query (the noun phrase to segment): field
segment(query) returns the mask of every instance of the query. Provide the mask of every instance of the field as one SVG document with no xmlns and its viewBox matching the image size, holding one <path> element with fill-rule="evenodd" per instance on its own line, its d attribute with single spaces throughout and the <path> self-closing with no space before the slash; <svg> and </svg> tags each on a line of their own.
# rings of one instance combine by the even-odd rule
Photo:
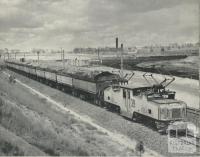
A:
<svg viewBox="0 0 200 157">
<path fill-rule="evenodd" d="M 192 78 L 197 79 L 199 78 L 198 73 L 199 75 L 199 60 L 198 56 L 190 56 L 184 59 L 174 60 L 160 61 L 156 61 L 152 62 L 150 61 L 137 64 L 138 69 L 149 71 L 154 71 L 158 73 L 166 73 L 178 76 Z"/>
</svg>

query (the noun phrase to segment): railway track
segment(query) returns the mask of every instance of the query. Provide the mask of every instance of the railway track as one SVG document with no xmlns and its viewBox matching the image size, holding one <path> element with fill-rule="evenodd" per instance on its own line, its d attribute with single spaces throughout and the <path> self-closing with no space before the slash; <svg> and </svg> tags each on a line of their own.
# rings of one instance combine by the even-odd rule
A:
<svg viewBox="0 0 200 157">
<path fill-rule="evenodd" d="M 192 107 L 187 107 L 187 115 L 188 113 L 196 115 L 198 119 L 199 118 L 200 120 L 200 109 L 190 108 Z"/>
<path fill-rule="evenodd" d="M 199 127 L 200 115 L 200 109 L 197 109 L 189 107 L 187 109 L 187 115 L 189 115 L 189 114 L 193 117 L 194 121 L 195 122 L 197 127 Z M 200 127 L 199 130 L 197 131 L 199 131 L 197 136 L 195 137 L 196 139 L 196 146 L 199 147 L 200 147 Z M 193 137 L 195 136 L 190 135 Z"/>
<path fill-rule="evenodd" d="M 188 120 L 195 124 L 199 129 L 199 137 L 200 135 L 200 109 L 190 108 L 192 107 L 187 107 L 187 114 Z"/>
</svg>

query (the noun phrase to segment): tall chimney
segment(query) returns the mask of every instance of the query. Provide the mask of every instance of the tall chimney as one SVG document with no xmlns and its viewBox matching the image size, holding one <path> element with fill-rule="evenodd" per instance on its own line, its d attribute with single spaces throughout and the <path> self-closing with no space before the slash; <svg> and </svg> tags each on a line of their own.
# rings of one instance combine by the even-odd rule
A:
<svg viewBox="0 0 200 157">
<path fill-rule="evenodd" d="M 123 51 L 123 44 L 121 44 L 121 48 Z"/>
<path fill-rule="evenodd" d="M 116 49 L 118 49 L 118 36 L 116 39 Z"/>
<path fill-rule="evenodd" d="M 121 43 L 121 77 L 125 77 L 123 75 L 123 43 Z"/>
</svg>

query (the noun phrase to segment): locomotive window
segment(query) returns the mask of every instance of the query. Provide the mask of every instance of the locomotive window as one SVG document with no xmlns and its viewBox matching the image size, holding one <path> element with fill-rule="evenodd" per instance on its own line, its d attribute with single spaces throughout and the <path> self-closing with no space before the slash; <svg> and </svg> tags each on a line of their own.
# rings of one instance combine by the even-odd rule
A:
<svg viewBox="0 0 200 157">
<path fill-rule="evenodd" d="M 108 96 L 108 100 L 110 100 L 110 96 Z"/>
<path fill-rule="evenodd" d="M 138 96 L 139 95 L 141 91 L 139 90 L 133 90 L 133 96 Z"/>
<path fill-rule="evenodd" d="M 176 130 L 171 130 L 173 129 L 169 130 L 170 139 L 171 138 L 175 138 L 176 136 Z"/>
<path fill-rule="evenodd" d="M 148 109 L 148 113 L 151 114 L 151 109 Z"/>
<path fill-rule="evenodd" d="M 128 95 L 128 99 L 130 99 L 130 91 L 128 89 L 127 93 Z"/>
<path fill-rule="evenodd" d="M 123 98 L 126 98 L 126 91 L 127 90 L 123 89 Z"/>
<path fill-rule="evenodd" d="M 181 130 L 177 130 L 177 135 L 178 137 L 182 137 L 186 136 L 186 129 L 182 130 L 181 128 Z"/>
</svg>

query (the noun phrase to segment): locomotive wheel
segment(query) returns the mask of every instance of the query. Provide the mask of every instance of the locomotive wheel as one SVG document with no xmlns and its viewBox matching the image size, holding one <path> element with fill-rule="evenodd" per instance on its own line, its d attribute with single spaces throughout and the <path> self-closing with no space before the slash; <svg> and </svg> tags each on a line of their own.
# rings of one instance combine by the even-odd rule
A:
<svg viewBox="0 0 200 157">
<path fill-rule="evenodd" d="M 116 110 L 118 114 L 121 114 L 121 110 L 120 107 L 116 107 Z"/>
<path fill-rule="evenodd" d="M 98 105 L 98 100 L 96 99 L 94 99 L 94 104 L 97 105 Z"/>
<path fill-rule="evenodd" d="M 155 123 L 154 123 L 156 128 L 158 132 L 162 134 L 166 133 L 166 130 L 168 125 L 166 123 L 155 121 Z"/>
<path fill-rule="evenodd" d="M 61 92 L 62 90 L 62 86 L 59 85 L 58 88 Z"/>
<path fill-rule="evenodd" d="M 82 94 L 80 94 L 79 97 L 81 100 L 85 100 L 85 96 Z"/>
<path fill-rule="evenodd" d="M 138 121 L 138 117 L 139 117 L 137 113 L 135 112 L 134 111 L 132 118 L 133 121 L 136 122 Z"/>
</svg>

